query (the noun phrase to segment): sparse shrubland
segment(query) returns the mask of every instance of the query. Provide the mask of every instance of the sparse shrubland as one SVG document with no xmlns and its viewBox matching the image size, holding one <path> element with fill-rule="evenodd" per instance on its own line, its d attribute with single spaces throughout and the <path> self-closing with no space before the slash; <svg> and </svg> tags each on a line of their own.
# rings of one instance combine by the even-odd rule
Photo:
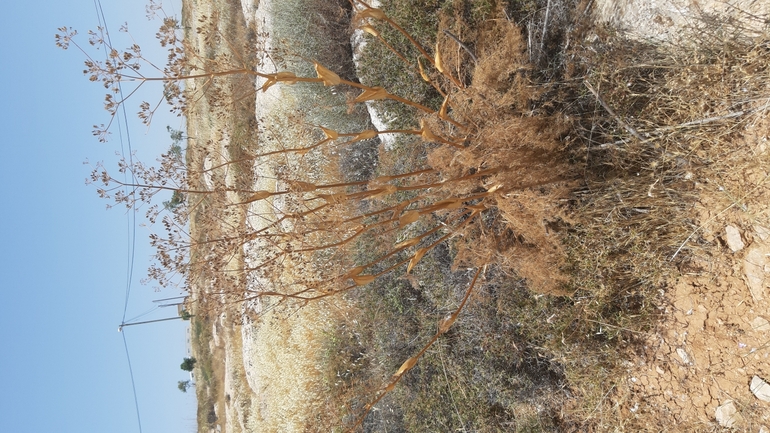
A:
<svg viewBox="0 0 770 433">
<path fill-rule="evenodd" d="M 141 179 L 127 195 L 103 193 L 130 207 L 167 187 L 187 195 L 166 225 L 168 237 L 156 241 L 162 260 L 152 275 L 164 281 L 179 272 L 196 291 L 194 308 L 213 315 L 226 311 L 259 321 L 266 350 L 262 362 L 285 370 L 270 372 L 280 383 L 264 390 L 270 408 L 257 416 L 265 429 L 321 431 L 635 431 L 665 427 L 623 413 L 622 373 L 660 317 L 667 285 L 692 266 L 700 248 L 712 241 L 700 237 L 692 210 L 703 184 L 750 163 L 731 148 L 742 126 L 767 112 L 768 34 L 733 34 L 731 23 L 693 29 L 693 46 L 657 45 L 628 40 L 613 30 L 593 25 L 575 2 L 516 2 L 476 0 L 384 2 L 380 10 L 355 2 L 291 1 L 274 3 L 271 66 L 247 56 L 184 53 L 187 69 L 165 77 L 169 83 L 192 82 L 185 90 L 182 108 L 189 117 L 204 103 L 229 109 L 249 93 L 242 77 L 262 79 L 262 91 L 278 86 L 279 104 L 254 125 L 244 104 L 227 150 L 212 158 L 209 145 L 188 150 L 185 171 L 154 172 L 127 165 Z M 365 30 L 367 43 L 356 71 L 348 44 L 351 27 Z M 389 130 L 377 132 L 365 118 L 364 102 L 373 103 L 388 121 Z M 209 16 L 198 33 L 221 44 L 237 38 L 223 34 Z M 126 186 L 99 169 L 92 179 L 109 187 Z M 391 146 L 376 145 L 383 134 L 397 135 Z M 189 218 L 190 236 L 177 230 Z M 195 311 L 195 327 L 208 316 Z M 178 186 L 168 187 L 165 172 Z M 302 386 L 289 385 L 293 376 Z"/>
</svg>

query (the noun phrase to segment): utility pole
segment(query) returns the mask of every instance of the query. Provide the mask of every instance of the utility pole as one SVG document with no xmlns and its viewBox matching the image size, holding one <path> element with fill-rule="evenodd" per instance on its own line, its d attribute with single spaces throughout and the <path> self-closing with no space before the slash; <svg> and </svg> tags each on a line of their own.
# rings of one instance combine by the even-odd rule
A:
<svg viewBox="0 0 770 433">
<path fill-rule="evenodd" d="M 152 302 L 156 303 L 164 301 L 176 299 L 181 299 L 186 298 L 190 295 L 182 295 L 184 296 L 180 296 L 174 297 L 166 298 L 155 300 Z"/>
<path fill-rule="evenodd" d="M 158 322 L 173 320 L 179 320 L 183 318 L 181 317 L 173 317 L 169 318 L 159 319 L 146 321 L 131 323 L 123 323 L 119 325 L 118 332 L 122 332 L 123 327 L 136 325 L 143 324 Z"/>
<path fill-rule="evenodd" d="M 163 304 L 157 306 L 159 307 L 164 307 L 175 306 L 184 305 L 184 302 L 177 302 L 179 303 Z"/>
</svg>

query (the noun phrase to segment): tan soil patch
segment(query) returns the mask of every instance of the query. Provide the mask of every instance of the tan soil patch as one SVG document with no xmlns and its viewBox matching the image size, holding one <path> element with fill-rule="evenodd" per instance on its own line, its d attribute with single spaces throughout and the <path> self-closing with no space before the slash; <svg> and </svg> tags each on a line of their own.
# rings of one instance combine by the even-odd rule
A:
<svg viewBox="0 0 770 433">
<path fill-rule="evenodd" d="M 742 133 L 743 139 L 735 143 L 736 164 L 724 163 L 724 170 L 719 179 L 695 179 L 695 186 L 700 189 L 700 201 L 696 209 L 700 230 L 692 239 L 702 236 L 712 247 L 697 254 L 692 268 L 670 287 L 667 294 L 668 305 L 661 313 L 663 317 L 657 332 L 644 337 L 644 352 L 633 366 L 629 366 L 625 389 L 618 393 L 623 416 L 637 419 L 649 431 L 709 431 L 729 426 L 740 431 L 764 432 L 770 424 L 770 404 L 760 401 L 751 393 L 750 383 L 755 375 L 765 379 L 770 378 L 770 333 L 768 291 L 770 283 L 770 186 L 767 167 L 770 123 L 767 119 L 767 100 L 762 110 L 748 122 Z M 754 37 L 767 26 L 760 17 L 770 14 L 770 3 L 750 0 L 731 1 L 659 0 L 645 1 L 623 0 L 597 0 L 593 10 L 596 19 L 624 30 L 632 37 L 686 45 L 685 30 L 703 26 L 702 17 L 741 21 L 744 28 L 743 36 Z M 735 407 L 736 415 L 726 416 Z"/>
<path fill-rule="evenodd" d="M 651 416 L 658 421 L 650 425 L 651 431 L 659 431 L 662 422 L 673 430 L 703 431 L 717 428 L 717 407 L 733 402 L 738 414 L 732 421 L 721 421 L 743 431 L 759 431 L 762 425 L 770 425 L 770 404 L 758 400 L 749 389 L 753 377 L 770 378 L 770 334 L 768 289 L 770 280 L 770 239 L 766 227 L 770 226 L 770 174 L 762 163 L 767 161 L 767 141 L 770 136 L 770 122 L 760 116 L 756 124 L 750 123 L 736 147 L 751 162 L 739 170 L 725 172 L 722 179 L 700 179 L 701 196 L 697 211 L 703 239 L 710 242 L 711 247 L 697 254 L 691 271 L 684 274 L 669 290 L 667 297 L 669 304 L 662 313 L 663 319 L 656 333 L 646 336 L 644 356 L 627 371 L 628 400 L 622 403 L 624 415 L 644 419 Z M 730 247 L 727 227 L 737 228 L 738 234 L 743 247 L 734 252 Z"/>
</svg>

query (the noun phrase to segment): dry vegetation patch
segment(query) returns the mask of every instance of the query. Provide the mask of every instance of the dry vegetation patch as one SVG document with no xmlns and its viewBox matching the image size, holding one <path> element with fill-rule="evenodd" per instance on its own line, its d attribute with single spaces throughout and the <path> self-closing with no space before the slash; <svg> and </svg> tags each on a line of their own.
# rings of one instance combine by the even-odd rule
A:
<svg viewBox="0 0 770 433">
<path fill-rule="evenodd" d="M 455 1 L 422 5 L 384 2 L 383 9 L 423 46 L 436 48 L 445 73 L 410 60 L 421 52 L 397 30 L 377 23 L 376 32 L 391 45 L 367 44 L 359 71 L 364 86 L 380 84 L 417 104 L 403 108 L 392 98 L 379 106 L 402 136 L 372 159 L 371 148 L 355 143 L 377 136 L 343 120 L 319 130 L 314 113 L 325 106 L 344 110 L 356 93 L 301 106 L 314 92 L 308 84 L 282 88 L 282 104 L 262 118 L 264 142 L 252 156 L 274 182 L 254 196 L 248 227 L 260 236 L 250 248 L 262 252 L 246 262 L 250 285 L 246 292 L 261 312 L 249 345 L 246 375 L 259 401 L 256 427 L 280 430 L 348 428 L 369 407 L 372 396 L 387 392 L 364 422 L 364 429 L 523 431 L 656 430 L 683 419 L 696 427 L 698 406 L 700 422 L 714 426 L 710 412 L 720 400 L 710 388 L 712 398 L 670 412 L 678 391 L 670 388 L 660 404 L 649 393 L 675 375 L 681 382 L 694 374 L 656 365 L 657 385 L 652 385 L 650 364 L 641 380 L 635 366 L 655 348 L 701 365 L 697 354 L 656 343 L 668 313 L 676 310 L 689 274 L 703 272 L 703 254 L 720 236 L 709 237 L 699 210 L 705 186 L 751 165 L 761 179 L 761 153 L 749 162 L 733 158 L 744 127 L 765 112 L 767 76 L 760 43 L 728 37 L 717 29 L 698 46 L 668 46 L 636 41 L 586 21 L 589 14 L 572 4 Z M 432 337 L 441 319 L 454 310 L 471 278 L 465 268 L 491 265 L 455 326 Z M 273 60 L 291 69 L 306 61 L 300 44 L 276 47 Z M 320 16 L 350 17 L 351 10 L 340 5 Z M 749 402 L 744 416 L 753 424 L 760 421 Z M 422 116 L 417 112 L 448 109 L 445 115 Z M 331 66 L 340 74 L 350 74 L 350 64 Z M 346 53 L 328 53 L 331 59 L 345 59 Z M 407 264 L 411 272 L 393 272 Z M 423 73 L 436 85 L 422 82 Z"/>
<path fill-rule="evenodd" d="M 590 20 L 589 2 L 427 1 L 383 1 L 382 10 L 355 3 L 286 2 L 272 5 L 275 34 L 259 68 L 270 62 L 275 71 L 262 84 L 281 100 L 253 124 L 242 111 L 216 111 L 241 101 L 234 83 L 211 85 L 188 115 L 199 144 L 188 156 L 205 174 L 195 181 L 214 190 L 218 182 L 244 191 L 202 199 L 191 227 L 206 247 L 193 252 L 194 275 L 211 312 L 235 304 L 226 327 L 248 318 L 242 348 L 233 332 L 228 351 L 241 351 L 246 368 L 228 373 L 232 381 L 246 380 L 255 394 L 241 414 L 243 428 L 273 431 L 338 431 L 361 424 L 364 431 L 660 431 L 680 420 L 689 429 L 717 429 L 713 411 L 730 399 L 739 407 L 741 427 L 756 429 L 766 421 L 762 405 L 746 390 L 753 374 L 767 378 L 766 307 L 767 175 L 768 46 L 766 28 L 745 38 L 728 20 L 717 26 L 692 26 L 689 44 L 664 44 L 635 40 Z M 351 50 L 338 48 L 349 22 L 370 32 L 356 69 Z M 359 102 L 370 102 L 384 115 L 389 131 L 374 131 Z M 386 148 L 377 142 L 382 133 L 398 137 Z M 244 146 L 222 148 L 240 136 L 246 139 Z M 317 14 L 292 15 L 300 6 Z"/>
<path fill-rule="evenodd" d="M 189 261 L 190 309 L 194 316 L 191 325 L 194 330 L 194 355 L 199 361 L 196 371 L 196 391 L 198 399 L 198 427 L 201 432 L 220 431 L 235 432 L 250 431 L 248 424 L 252 417 L 253 394 L 246 380 L 240 331 L 242 320 L 239 307 L 230 305 L 225 294 L 238 291 L 242 284 L 243 255 L 242 242 L 238 239 L 246 220 L 245 210 L 231 204 L 242 200 L 236 190 L 251 189 L 252 167 L 245 159 L 257 141 L 256 121 L 253 116 L 255 84 L 249 76 L 234 75 L 220 79 L 200 78 L 187 82 L 188 105 L 186 109 L 188 145 L 186 152 L 186 165 L 190 189 L 210 192 L 198 194 L 192 193 L 186 197 L 190 226 Z M 188 29 L 201 29 L 186 33 L 186 50 L 195 54 L 191 67 L 207 73 L 231 62 L 254 62 L 254 30 L 247 27 L 237 2 L 185 2 L 181 24 Z"/>
<path fill-rule="evenodd" d="M 729 39 L 730 29 L 699 30 L 703 49 L 656 45 L 631 41 L 600 27 L 584 27 L 578 20 L 569 38 L 585 41 L 569 51 L 550 54 L 551 71 L 533 73 L 515 62 L 525 54 L 521 28 L 487 68 L 480 59 L 470 90 L 461 93 L 473 102 L 453 106 L 458 119 L 480 119 L 468 150 L 426 149 L 427 164 L 445 173 L 482 164 L 485 159 L 522 159 L 530 174 L 551 188 L 536 188 L 506 195 L 489 215 L 503 220 L 510 230 L 507 234 L 491 221 L 452 243 L 461 263 L 474 263 L 469 256 L 507 265 L 537 290 L 538 273 L 546 285 L 560 285 L 560 275 L 567 275 L 569 297 L 529 300 L 526 294 L 515 305 L 495 302 L 498 317 L 517 317 L 506 329 L 515 338 L 506 348 L 516 348 L 525 363 L 540 364 L 536 359 L 550 359 L 538 374 L 553 370 L 552 383 L 565 394 L 552 393 L 544 400 L 558 408 L 550 412 L 541 406 L 529 420 L 505 418 L 517 412 L 514 404 L 507 406 L 488 400 L 483 404 L 496 421 L 457 409 L 456 394 L 448 396 L 438 389 L 420 395 L 398 391 L 369 425 L 410 425 L 412 429 L 473 425 L 487 428 L 603 430 L 609 428 L 666 430 L 667 421 L 657 421 L 662 412 L 643 410 L 627 401 L 625 373 L 645 350 L 645 339 L 655 335 L 673 289 L 667 289 L 698 260 L 702 243 L 698 202 L 705 200 L 702 179 L 749 171 L 763 160 L 752 146 L 736 151 L 744 135 L 757 135 L 752 126 L 766 113 L 766 64 L 758 52 L 766 49 L 764 40 Z M 428 284 L 416 277 L 375 286 L 378 299 L 395 299 L 393 317 L 409 317 L 406 335 L 429 335 L 420 328 L 440 319 L 433 288 L 440 288 L 444 279 Z M 350 340 L 355 350 L 369 355 L 344 362 L 345 371 L 360 371 L 363 364 L 385 376 L 397 369 L 399 361 L 384 362 L 376 353 L 400 353 L 403 360 L 419 348 L 413 345 L 395 349 L 396 334 L 384 332 L 387 338 L 364 326 L 362 335 Z M 428 381 L 411 381 L 404 385 L 410 392 L 438 379 L 430 375 L 431 355 L 426 355 L 413 373 Z M 553 189 L 559 176 L 583 184 L 568 195 Z M 713 428 L 715 401 L 709 400 L 699 421 Z M 764 172 L 760 170 L 751 186 L 742 187 L 756 193 L 761 190 Z M 448 414 L 441 424 L 430 427 L 421 423 L 435 421 L 441 407 Z M 377 319 L 389 303 L 372 300 Z M 455 353 L 448 359 L 474 359 L 472 352 Z M 753 155 L 739 164 L 727 155 Z M 678 396 L 687 400 L 702 393 L 699 389 Z M 469 374 L 450 370 L 445 379 Z M 431 417 L 413 414 L 427 407 Z M 475 310 L 471 306 L 466 320 L 473 322 Z M 748 390 L 738 380 L 733 389 Z M 525 149 L 515 147 L 516 141 L 530 145 Z M 547 161 L 538 176 L 538 161 Z M 561 163 L 573 166 L 548 171 Z M 509 21 L 496 32 L 515 26 Z M 527 371 L 520 367 L 510 379 Z M 547 246 L 561 236 L 552 249 Z M 459 58 L 468 57 L 458 48 Z M 559 151 L 569 156 L 559 160 Z M 478 362 L 471 371 L 480 372 Z M 446 358 L 440 368 L 446 372 Z M 649 393 L 639 401 L 649 401 Z"/>
</svg>

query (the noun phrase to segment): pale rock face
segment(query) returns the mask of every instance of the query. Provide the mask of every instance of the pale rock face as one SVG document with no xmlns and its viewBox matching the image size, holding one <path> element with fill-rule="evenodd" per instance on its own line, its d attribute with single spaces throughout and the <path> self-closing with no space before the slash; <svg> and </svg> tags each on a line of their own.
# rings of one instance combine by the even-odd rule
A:
<svg viewBox="0 0 770 433">
<path fill-rule="evenodd" d="M 752 296 L 755 301 L 760 301 L 764 299 L 766 288 L 770 279 L 770 245 L 763 242 L 757 242 L 755 241 L 747 252 L 743 261 L 743 269 L 746 281 Z"/>
<path fill-rule="evenodd" d="M 761 240 L 765 241 L 769 239 L 770 239 L 770 229 L 767 228 L 759 225 L 754 225 L 754 229 L 757 235 Z"/>
<path fill-rule="evenodd" d="M 726 237 L 725 238 L 727 244 L 731 251 L 735 253 L 743 249 L 745 245 L 742 240 L 740 231 L 736 227 L 728 224 L 725 228 Z"/>
<path fill-rule="evenodd" d="M 770 12 L 770 2 L 765 1 L 743 0 L 726 1 L 720 0 L 648 0 L 644 1 L 626 0 L 594 0 L 592 9 L 593 15 L 598 22 L 605 22 L 624 30 L 634 39 L 657 42 L 688 43 L 686 39 L 682 41 L 682 28 L 697 26 L 704 16 L 720 20 L 740 19 L 742 14 L 757 16 L 763 16 Z M 747 22 L 743 20 L 743 32 L 750 37 L 759 36 L 763 30 L 762 20 Z"/>
<path fill-rule="evenodd" d="M 754 376 L 751 381 L 750 388 L 751 392 L 759 399 L 766 402 L 770 402 L 770 384 L 763 380 L 758 376 Z"/>
<path fill-rule="evenodd" d="M 742 419 L 741 415 L 737 411 L 735 405 L 732 400 L 727 400 L 721 405 L 716 409 L 715 415 L 716 419 L 720 426 L 728 428 L 736 427 Z"/>
<path fill-rule="evenodd" d="M 770 320 L 769 322 L 766 318 L 759 316 L 758 315 L 751 323 L 752 328 L 756 331 L 765 332 L 766 332 L 770 331 Z"/>
<path fill-rule="evenodd" d="M 690 364 L 691 360 L 689 356 L 685 350 L 681 348 L 677 348 L 676 351 L 677 354 L 680 358 L 684 364 Z"/>
</svg>

